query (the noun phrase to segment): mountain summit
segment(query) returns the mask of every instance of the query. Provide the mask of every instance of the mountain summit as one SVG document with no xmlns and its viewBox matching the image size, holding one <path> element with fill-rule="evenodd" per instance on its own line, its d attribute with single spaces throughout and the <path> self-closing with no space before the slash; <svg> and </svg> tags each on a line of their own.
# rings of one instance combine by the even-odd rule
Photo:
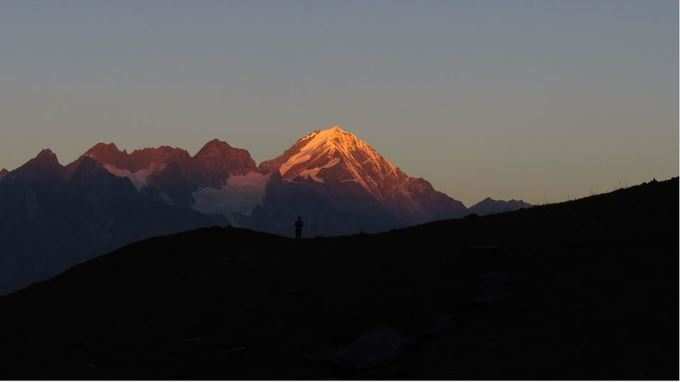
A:
<svg viewBox="0 0 680 382">
<path fill-rule="evenodd" d="M 193 158 L 193 163 L 194 171 L 201 176 L 200 185 L 208 185 L 217 188 L 221 187 L 229 176 L 234 175 L 244 175 L 252 171 L 256 171 L 256 164 L 247 150 L 233 147 L 226 142 L 215 139 L 206 144 Z"/>
<path fill-rule="evenodd" d="M 298 140 L 293 146 L 282 155 L 270 161 L 262 163 L 261 168 L 268 170 L 277 170 L 284 179 L 293 181 L 298 180 L 309 180 L 322 183 L 339 183 L 354 182 L 381 201 L 386 198 L 387 185 L 393 182 L 404 175 L 399 169 L 381 155 L 371 146 L 350 132 L 337 125 L 328 129 L 315 131 Z"/>
<path fill-rule="evenodd" d="M 43 149 L 35 157 L 5 176 L 13 182 L 22 182 L 48 184 L 52 182 L 60 181 L 63 176 L 64 167 L 60 164 L 56 154 L 49 149 Z"/>
</svg>

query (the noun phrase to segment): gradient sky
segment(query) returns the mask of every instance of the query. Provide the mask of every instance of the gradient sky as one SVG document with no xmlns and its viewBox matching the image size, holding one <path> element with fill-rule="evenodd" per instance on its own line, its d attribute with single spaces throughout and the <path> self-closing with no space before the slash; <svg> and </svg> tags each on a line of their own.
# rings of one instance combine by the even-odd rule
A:
<svg viewBox="0 0 680 382">
<path fill-rule="evenodd" d="M 360 136 L 412 176 L 423 176 L 439 189 L 468 204 L 486 197 L 523 199 L 536 203 L 557 201 L 678 174 L 678 4 L 676 0 L 556 1 L 434 1 L 150 1 L 45 1 L 0 1 L 0 167 L 15 168 L 45 147 L 50 147 L 67 163 L 98 141 L 111 141 L 126 149 L 165 144 L 184 147 L 193 153 L 213 137 L 248 149 L 258 162 L 276 156 L 306 132 L 338 123 Z"/>
</svg>

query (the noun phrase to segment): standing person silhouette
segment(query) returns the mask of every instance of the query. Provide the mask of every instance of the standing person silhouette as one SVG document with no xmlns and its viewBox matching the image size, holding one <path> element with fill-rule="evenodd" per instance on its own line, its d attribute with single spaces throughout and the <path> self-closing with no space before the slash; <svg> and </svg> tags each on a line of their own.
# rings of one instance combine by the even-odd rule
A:
<svg viewBox="0 0 680 382">
<path fill-rule="evenodd" d="M 295 222 L 295 235 L 296 239 L 301 239 L 302 237 L 302 230 L 304 226 L 304 223 L 301 217 L 299 216 L 298 216 Z"/>
</svg>

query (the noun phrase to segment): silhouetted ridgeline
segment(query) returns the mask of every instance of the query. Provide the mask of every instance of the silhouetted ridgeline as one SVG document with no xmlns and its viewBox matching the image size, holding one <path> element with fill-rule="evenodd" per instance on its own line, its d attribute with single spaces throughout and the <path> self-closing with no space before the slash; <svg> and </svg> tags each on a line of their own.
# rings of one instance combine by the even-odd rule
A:
<svg viewBox="0 0 680 382">
<path fill-rule="evenodd" d="M 84 263 L 53 279 L 0 299 L 0 377 L 31 378 L 466 378 L 576 379 L 631 378 L 678 379 L 678 178 L 573 201 L 491 216 L 439 222 L 382 234 L 298 241 L 244 230 L 212 228 L 146 240 Z"/>
</svg>

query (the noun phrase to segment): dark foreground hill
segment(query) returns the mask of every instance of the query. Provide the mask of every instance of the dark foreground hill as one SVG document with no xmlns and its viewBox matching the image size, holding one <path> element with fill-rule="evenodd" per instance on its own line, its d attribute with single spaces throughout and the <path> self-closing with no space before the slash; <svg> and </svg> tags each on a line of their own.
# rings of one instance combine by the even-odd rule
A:
<svg viewBox="0 0 680 382">
<path fill-rule="evenodd" d="M 576 379 L 633 378 L 678 379 L 678 179 L 650 183 L 576 201 L 522 210 L 505 214 L 441 222 L 383 234 L 297 241 L 243 230 L 213 228 L 147 240 L 77 266 L 58 277 L 0 299 L 0 377 L 25 378 L 466 378 Z"/>
</svg>

